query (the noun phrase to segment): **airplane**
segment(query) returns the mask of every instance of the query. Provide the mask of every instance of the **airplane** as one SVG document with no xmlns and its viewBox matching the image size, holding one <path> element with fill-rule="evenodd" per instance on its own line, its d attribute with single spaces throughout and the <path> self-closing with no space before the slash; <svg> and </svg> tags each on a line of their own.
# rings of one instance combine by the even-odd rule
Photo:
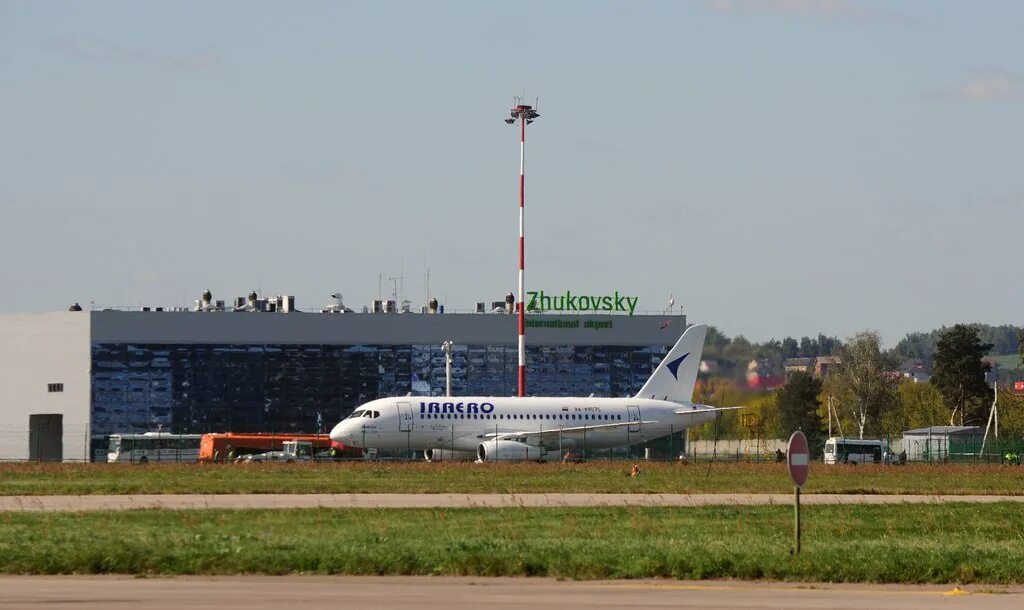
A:
<svg viewBox="0 0 1024 610">
<path fill-rule="evenodd" d="M 707 329 L 707 325 L 693 325 L 686 330 L 636 396 L 627 398 L 587 397 L 437 397 L 412 396 L 381 398 L 363 404 L 335 426 L 330 433 L 332 441 L 363 449 L 424 451 L 427 460 L 447 458 L 487 462 L 501 460 L 543 460 L 550 454 L 583 449 L 605 449 L 638 444 L 719 418 L 724 410 L 743 407 L 716 408 L 691 402 Z"/>
</svg>

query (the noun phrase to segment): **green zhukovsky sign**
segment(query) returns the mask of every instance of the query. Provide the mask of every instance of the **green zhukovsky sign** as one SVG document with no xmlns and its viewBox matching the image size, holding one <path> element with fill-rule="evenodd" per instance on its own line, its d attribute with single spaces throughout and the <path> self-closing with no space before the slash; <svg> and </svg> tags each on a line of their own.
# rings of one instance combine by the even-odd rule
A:
<svg viewBox="0 0 1024 610">
<path fill-rule="evenodd" d="M 589 312 L 625 312 L 633 316 L 639 298 L 622 295 L 617 290 L 611 295 L 577 295 L 569 291 L 555 295 L 547 294 L 543 290 L 538 292 L 528 291 L 527 312 L 543 312 L 552 311 L 584 313 Z"/>
</svg>

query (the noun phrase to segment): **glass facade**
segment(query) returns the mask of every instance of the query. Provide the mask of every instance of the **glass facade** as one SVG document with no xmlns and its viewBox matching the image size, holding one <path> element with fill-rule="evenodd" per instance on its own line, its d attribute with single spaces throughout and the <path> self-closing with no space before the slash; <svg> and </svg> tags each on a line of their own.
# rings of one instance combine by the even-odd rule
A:
<svg viewBox="0 0 1024 610">
<path fill-rule="evenodd" d="M 283 345 L 149 344 L 96 343 L 92 344 L 92 434 L 162 430 L 178 433 L 199 433 L 215 431 L 264 432 L 325 432 L 358 405 L 376 398 L 409 394 L 441 396 L 445 390 L 445 359 L 439 345 Z M 552 396 L 629 396 L 637 393 L 667 351 L 667 346 L 565 346 L 528 346 L 528 386 L 530 394 Z M 517 354 L 515 346 L 457 345 L 453 352 L 452 378 L 454 395 L 515 395 Z"/>
</svg>

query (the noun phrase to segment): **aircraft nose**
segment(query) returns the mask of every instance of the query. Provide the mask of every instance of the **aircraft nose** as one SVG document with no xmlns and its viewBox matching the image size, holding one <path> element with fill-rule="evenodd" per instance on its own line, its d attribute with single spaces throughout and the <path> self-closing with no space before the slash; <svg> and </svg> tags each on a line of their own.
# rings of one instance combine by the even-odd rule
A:
<svg viewBox="0 0 1024 610">
<path fill-rule="evenodd" d="M 348 435 L 345 429 L 345 422 L 340 422 L 330 431 L 330 437 L 332 441 L 344 444 L 348 443 Z"/>
</svg>

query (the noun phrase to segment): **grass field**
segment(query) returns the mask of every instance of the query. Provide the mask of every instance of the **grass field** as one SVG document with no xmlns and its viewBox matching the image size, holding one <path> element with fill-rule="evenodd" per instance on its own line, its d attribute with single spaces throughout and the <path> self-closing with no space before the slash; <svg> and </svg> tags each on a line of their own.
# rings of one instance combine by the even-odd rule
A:
<svg viewBox="0 0 1024 610">
<path fill-rule="evenodd" d="M 686 579 L 732 578 L 843 582 L 980 583 L 1024 583 L 1024 523 L 1018 505 L 986 504 L 806 507 L 803 553 L 791 558 L 792 508 L 782 506 L 669 509 L 664 508 L 381 510 L 206 511 L 133 511 L 121 513 L 0 513 L 0 573 L 265 574 L 305 573 L 551 576 L 578 579 L 662 577 Z"/>
<path fill-rule="evenodd" d="M 543 492 L 618 493 L 668 493 L 787 492 L 793 490 L 784 464 L 701 464 L 641 463 L 642 475 L 635 479 L 628 477 L 629 463 L 590 462 L 586 464 L 532 463 L 488 464 L 456 463 L 358 463 L 334 464 L 170 465 L 0 464 L 0 495 L 175 493 L 487 493 L 539 493 Z M 995 465 L 920 465 L 896 466 L 814 466 L 805 493 L 936 494 L 1024 494 L 1024 468 Z"/>
</svg>

